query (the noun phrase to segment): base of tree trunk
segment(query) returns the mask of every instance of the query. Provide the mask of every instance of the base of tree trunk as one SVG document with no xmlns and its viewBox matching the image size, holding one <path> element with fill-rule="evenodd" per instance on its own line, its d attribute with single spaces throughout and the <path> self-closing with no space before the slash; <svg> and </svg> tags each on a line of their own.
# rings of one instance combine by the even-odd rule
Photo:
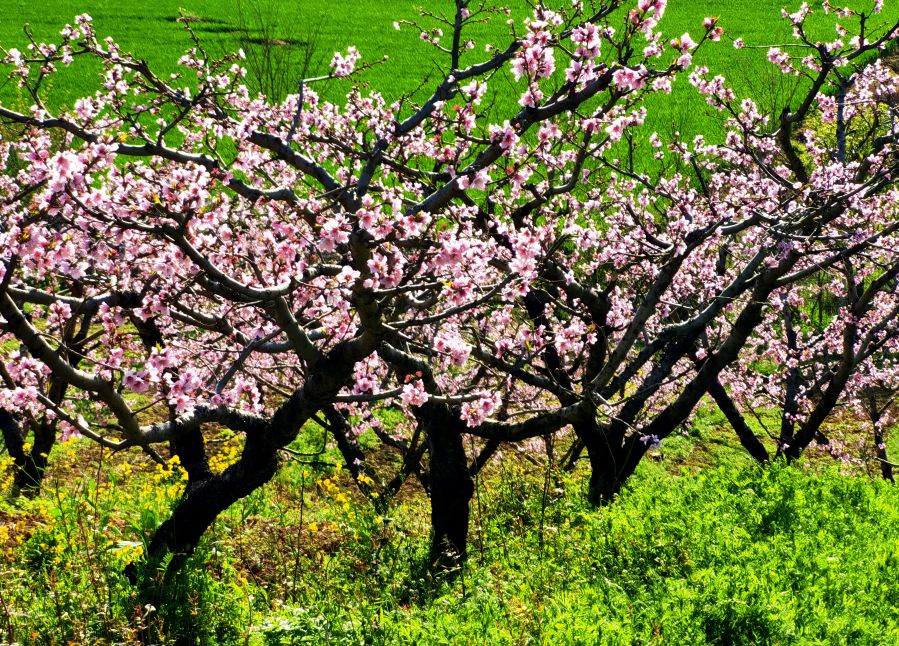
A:
<svg viewBox="0 0 899 646">
<path fill-rule="evenodd" d="M 647 449 L 645 443 L 635 436 L 631 436 L 622 441 L 607 441 L 603 439 L 586 443 L 586 447 L 591 469 L 587 495 L 589 503 L 597 507 L 605 505 L 612 501 L 635 470 Z"/>
<path fill-rule="evenodd" d="M 466 558 L 469 520 L 469 503 L 474 493 L 474 487 L 462 441 L 462 434 L 451 415 L 444 415 L 445 411 L 432 410 L 423 411 L 430 453 L 430 467 L 429 478 L 431 505 L 432 535 L 429 559 L 431 567 L 437 571 L 450 571 L 459 568 Z"/>
</svg>

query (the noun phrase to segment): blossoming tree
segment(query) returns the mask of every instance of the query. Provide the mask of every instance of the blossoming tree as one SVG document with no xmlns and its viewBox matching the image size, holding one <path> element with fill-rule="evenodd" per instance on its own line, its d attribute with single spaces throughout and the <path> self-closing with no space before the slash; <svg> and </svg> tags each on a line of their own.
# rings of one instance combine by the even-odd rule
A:
<svg viewBox="0 0 899 646">
<path fill-rule="evenodd" d="M 897 384 L 893 371 L 896 366 L 899 258 L 896 253 L 896 194 L 894 186 L 897 85 L 895 74 L 879 60 L 852 74 L 838 73 L 833 95 L 820 96 L 819 124 L 803 133 L 804 160 L 798 161 L 811 182 L 820 181 L 819 192 L 842 193 L 847 197 L 847 220 L 818 234 L 826 242 L 817 253 L 809 254 L 773 294 L 774 300 L 762 326 L 745 347 L 742 359 L 729 366 L 710 392 L 751 454 L 762 462 L 770 459 L 769 453 L 748 427 L 746 415 L 758 410 L 777 410 L 781 415 L 779 429 L 766 429 L 775 442 L 775 454 L 794 461 L 813 442 L 829 444 L 823 425 L 833 413 L 847 406 L 855 417 L 868 416 L 873 424 L 876 452 L 889 477 L 883 434 L 884 415 Z M 781 243 L 784 252 L 797 248 L 808 253 L 808 236 L 795 236 Z M 834 454 L 849 462 L 851 455 L 834 446 Z M 822 70 L 826 59 L 814 65 Z M 779 65 L 790 65 L 778 56 Z"/>
<path fill-rule="evenodd" d="M 885 248 L 890 262 L 895 236 L 895 126 L 882 127 L 863 159 L 829 158 L 811 130 L 797 131 L 820 103 L 829 115 L 828 85 L 851 61 L 885 46 L 897 27 L 871 35 L 865 13 L 856 41 L 817 43 L 804 35 L 805 9 L 788 17 L 811 57 L 804 63 L 812 77 L 801 96 L 771 123 L 750 100 L 738 102 L 722 80 L 691 69 L 695 50 L 723 34 L 715 18 L 696 26 L 702 36 L 665 39 L 659 29 L 665 0 L 609 1 L 589 11 L 579 3 L 554 11 L 541 4 L 507 46 L 479 59 L 464 36 L 485 10 L 459 0 L 445 18 L 449 43 L 435 30 L 423 32 L 447 60 L 445 75 L 421 103 L 352 91 L 340 106 L 319 100 L 312 82 L 353 75 L 358 51 L 334 54 L 330 76 L 307 80 L 280 104 L 246 92 L 238 55 L 214 61 L 199 46 L 180 59 L 190 78 L 164 79 L 109 40 L 99 41 L 86 15 L 66 27 L 58 44 L 35 43 L 26 55 L 10 49 L 5 58 L 34 103 L 28 112 L 0 107 L 10 135 L 3 142 L 0 310 L 3 334 L 4 426 L 52 424 L 118 450 L 170 442 L 190 477 L 186 493 L 151 541 L 150 555 L 189 551 L 220 512 L 270 479 L 278 468 L 279 454 L 311 419 L 322 421 L 369 492 L 372 470 L 355 437 L 369 428 L 404 456 L 401 477 L 420 472 L 432 501 L 433 561 L 453 563 L 465 554 L 472 475 L 500 445 L 573 429 L 591 464 L 591 496 L 597 503 L 614 495 L 651 445 L 676 431 L 707 392 L 734 392 L 727 377 L 785 298 L 814 277 Z M 670 91 L 675 78 L 686 77 L 732 120 L 722 145 L 647 134 L 642 148 L 630 149 L 646 115 L 645 97 Z M 103 89 L 56 114 L 43 102 L 44 79 L 83 56 L 102 61 Z M 229 427 L 246 437 L 239 461 L 218 474 L 208 468 L 203 433 L 212 424 Z M 518 107 L 506 116 L 486 110 L 492 79 L 506 70 L 519 89 Z M 412 424 L 383 429 L 381 408 L 405 410 Z M 878 316 L 895 282 L 874 278 Z M 895 94 L 895 79 L 880 74 L 875 91 Z M 464 436 L 480 438 L 476 456 L 466 452 Z M 792 75 L 792 60 L 774 52 L 775 63 Z"/>
</svg>

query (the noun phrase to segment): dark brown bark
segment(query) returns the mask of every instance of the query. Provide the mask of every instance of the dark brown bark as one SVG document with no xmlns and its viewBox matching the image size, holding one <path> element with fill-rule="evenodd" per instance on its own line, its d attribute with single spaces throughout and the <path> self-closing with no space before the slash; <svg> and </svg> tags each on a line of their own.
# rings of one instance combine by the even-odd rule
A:
<svg viewBox="0 0 899 646">
<path fill-rule="evenodd" d="M 277 453 L 266 448 L 253 446 L 250 440 L 239 461 L 218 475 L 212 475 L 190 485 L 170 517 L 159 526 L 150 543 L 148 553 L 151 559 L 158 559 L 170 552 L 179 555 L 188 555 L 194 550 L 203 534 L 221 513 L 238 500 L 248 495 L 273 478 L 279 463 Z"/>
<path fill-rule="evenodd" d="M 636 435 L 631 435 L 626 438 L 614 437 L 613 433 L 599 431 L 591 440 L 584 442 L 590 462 L 590 480 L 587 491 L 587 500 L 596 507 L 610 503 L 633 474 L 649 446 Z"/>
<path fill-rule="evenodd" d="M 19 493 L 31 497 L 39 493 L 49 461 L 49 456 L 55 444 L 58 430 L 58 418 L 49 419 L 46 415 L 25 428 L 18 419 L 3 411 L 9 417 L 2 422 L 4 439 L 16 466 L 13 483 L 13 494 Z M 93 315 L 93 311 L 87 311 L 80 317 L 72 317 L 66 324 L 64 331 L 63 342 L 59 350 L 60 358 L 76 367 L 80 364 L 84 347 L 88 337 Z M 55 375 L 51 375 L 48 382 L 46 396 L 56 406 L 62 405 L 69 386 L 66 381 Z M 30 430 L 32 435 L 32 446 L 30 452 L 26 453 L 24 449 L 26 433 Z M 72 287 L 75 295 L 81 295 L 81 287 L 76 284 Z M 6 378 L 7 386 L 13 386 Z"/>
<path fill-rule="evenodd" d="M 801 377 L 798 365 L 788 369 L 785 387 L 784 398 L 781 414 L 781 425 L 779 439 L 779 452 L 786 452 L 791 458 L 794 452 L 798 458 L 798 451 L 804 450 L 805 446 L 799 447 L 794 437 L 795 424 L 794 419 L 798 411 L 798 398 Z M 798 360 L 798 336 L 793 323 L 793 311 L 791 306 L 784 304 L 783 313 L 784 331 L 786 336 L 787 346 L 791 358 Z M 793 453 L 790 452 L 792 447 Z"/>
<path fill-rule="evenodd" d="M 695 331 L 669 344 L 660 359 L 625 405 L 617 418 L 607 425 L 600 427 L 594 415 L 573 426 L 575 433 L 586 449 L 591 469 L 588 491 L 588 501 L 597 506 L 610 502 L 620 491 L 626 480 L 632 475 L 649 446 L 644 435 L 629 432 L 639 415 L 643 414 L 646 403 L 670 374 L 677 361 L 690 352 L 700 332 Z M 686 411 L 682 418 L 658 418 L 648 433 L 659 438 L 664 438 L 676 429 L 689 413 L 696 402 L 685 402 L 678 407 L 678 413 Z M 706 392 L 704 387 L 696 399 Z M 659 422 L 664 419 L 666 423 L 662 427 Z"/>
<path fill-rule="evenodd" d="M 569 472 L 574 470 L 577 466 L 578 461 L 581 459 L 585 447 L 583 442 L 580 438 L 576 438 L 572 443 L 569 448 L 563 456 L 560 462 L 563 470 Z"/>
<path fill-rule="evenodd" d="M 430 565 L 441 572 L 458 568 L 466 560 L 469 517 L 469 503 L 474 493 L 474 487 L 462 441 L 461 421 L 458 416 L 450 413 L 445 406 L 424 404 L 419 412 L 427 439 L 430 457 L 429 478 L 431 505 L 432 535 L 430 553 Z"/>
<path fill-rule="evenodd" d="M 15 469 L 13 477 L 13 495 L 21 494 L 31 497 L 38 493 L 48 464 L 48 457 L 56 440 L 56 424 L 48 420 L 43 420 L 32 427 L 32 445 L 30 451 L 25 451 L 26 436 L 20 420 L 8 411 L 0 410 L 0 427 L 6 448 L 13 460 Z"/>
<path fill-rule="evenodd" d="M 687 419 L 696 405 L 718 379 L 722 370 L 736 359 L 751 333 L 761 321 L 765 304 L 778 279 L 795 264 L 797 256 L 791 255 L 758 279 L 752 291 L 752 298 L 736 319 L 728 336 L 718 349 L 704 361 L 694 377 L 683 388 L 678 396 L 641 429 L 641 434 L 627 434 L 627 425 L 632 424 L 648 399 L 650 388 L 656 389 L 659 377 L 667 377 L 673 364 L 692 349 L 695 337 L 689 335 L 674 342 L 663 355 L 662 360 L 652 370 L 637 392 L 624 407 L 620 416 L 600 433 L 588 429 L 579 433 L 587 448 L 593 470 L 590 488 L 591 501 L 597 504 L 607 501 L 619 491 L 623 483 L 634 471 L 648 448 L 647 437 L 665 439 Z M 597 437 L 605 437 L 605 441 L 590 440 Z"/>
<path fill-rule="evenodd" d="M 712 382 L 708 391 L 736 433 L 742 445 L 752 457 L 761 463 L 767 463 L 770 459 L 769 453 L 762 443 L 747 424 L 734 403 L 718 379 Z"/>
<path fill-rule="evenodd" d="M 34 426 L 32 436 L 32 449 L 24 458 L 23 463 L 19 465 L 15 472 L 13 486 L 15 492 L 19 492 L 27 496 L 34 496 L 39 492 L 47 467 L 50 453 L 56 440 L 56 424 L 49 421 L 44 420 Z"/>
<path fill-rule="evenodd" d="M 15 479 L 18 478 L 18 473 L 24 469 L 29 458 L 24 449 L 25 442 L 24 435 L 21 428 L 20 421 L 15 415 L 4 409 L 0 409 L 0 433 L 2 433 L 4 444 L 8 453 L 13 459 L 16 470 L 16 474 L 14 477 L 14 487 L 18 487 L 15 483 Z"/>
<path fill-rule="evenodd" d="M 885 438 L 881 428 L 875 426 L 874 433 L 874 439 L 877 458 L 880 463 L 880 467 L 882 478 L 891 482 L 895 482 L 893 472 L 893 465 L 889 460 L 885 445 Z"/>
<path fill-rule="evenodd" d="M 635 436 L 625 438 L 625 433 L 613 425 L 599 426 L 595 414 L 585 414 L 584 417 L 572 425 L 576 438 L 577 453 L 586 452 L 590 467 L 587 497 L 589 503 L 597 507 L 611 502 L 620 491 L 627 478 L 632 474 L 646 450 L 646 445 L 640 442 L 634 443 Z"/>
<path fill-rule="evenodd" d="M 212 475 L 209 466 L 208 459 L 205 448 L 205 440 L 200 428 L 194 428 L 184 432 L 171 441 L 171 447 L 172 453 L 178 456 L 181 465 L 187 473 L 189 483 L 200 482 Z"/>
<path fill-rule="evenodd" d="M 148 552 L 151 561 L 157 561 L 168 553 L 183 555 L 190 554 L 196 547 L 202 536 L 223 510 L 271 480 L 279 465 L 279 450 L 295 439 L 302 425 L 316 413 L 328 406 L 333 398 L 352 377 L 352 371 L 359 354 L 365 355 L 373 349 L 356 338 L 337 346 L 310 369 L 311 374 L 302 388 L 294 392 L 276 411 L 269 420 L 259 422 L 258 426 L 244 429 L 246 440 L 239 461 L 220 474 L 210 476 L 188 484 L 188 488 L 168 519 L 161 524 L 151 540 Z M 180 558 L 173 563 L 181 564 Z"/>
<path fill-rule="evenodd" d="M 389 503 L 390 497 L 397 492 L 411 471 L 401 470 L 396 479 L 390 483 L 387 487 L 380 489 L 373 485 L 372 481 L 376 480 L 374 471 L 368 465 L 365 454 L 361 447 L 352 433 L 352 429 L 345 413 L 332 406 L 327 406 L 323 412 L 327 424 L 327 428 L 334 440 L 342 456 L 346 467 L 360 492 L 367 497 L 369 501 L 379 513 L 386 513 Z M 411 445 L 408 450 L 414 451 L 415 447 Z"/>
<path fill-rule="evenodd" d="M 420 476 L 430 496 L 432 529 L 429 565 L 437 571 L 449 572 L 456 571 L 466 558 L 469 517 L 469 503 L 474 493 L 474 483 L 463 444 L 463 434 L 466 428 L 459 411 L 443 403 L 435 403 L 430 401 L 415 409 L 416 418 L 425 435 L 429 457 L 428 472 Z M 379 353 L 403 375 L 419 374 L 433 393 L 437 391 L 429 365 L 389 345 L 379 348 Z"/>
<path fill-rule="evenodd" d="M 869 419 L 872 424 L 876 456 L 880 464 L 881 475 L 884 479 L 894 482 L 893 465 L 889 460 L 888 454 L 886 448 L 886 439 L 880 422 L 885 410 L 889 405 L 889 401 L 883 408 L 879 405 L 876 391 L 872 389 L 865 396 L 865 403 Z"/>
</svg>

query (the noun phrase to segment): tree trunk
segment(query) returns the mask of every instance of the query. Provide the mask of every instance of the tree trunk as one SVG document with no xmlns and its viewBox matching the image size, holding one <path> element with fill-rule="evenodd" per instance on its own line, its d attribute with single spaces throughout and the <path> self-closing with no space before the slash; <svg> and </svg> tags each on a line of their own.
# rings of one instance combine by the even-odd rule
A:
<svg viewBox="0 0 899 646">
<path fill-rule="evenodd" d="M 55 443 L 56 437 L 56 425 L 48 420 L 43 420 L 33 429 L 33 445 L 31 451 L 25 458 L 24 462 L 16 471 L 14 478 L 14 491 L 30 497 L 38 494 L 48 465 L 48 457 Z"/>
<path fill-rule="evenodd" d="M 150 543 L 148 553 L 150 564 L 156 563 L 169 552 L 179 555 L 188 555 L 195 549 L 203 534 L 214 522 L 218 515 L 231 505 L 271 480 L 277 471 L 279 463 L 278 451 L 294 439 L 305 421 L 328 404 L 330 400 L 351 377 L 359 349 L 356 345 L 340 344 L 311 369 L 313 373 L 302 389 L 295 392 L 281 405 L 269 420 L 259 422 L 255 428 L 245 427 L 246 440 L 239 460 L 220 474 L 189 482 L 187 489 L 168 519 L 159 526 Z M 187 449 L 202 454 L 202 436 L 198 435 L 188 440 Z M 134 568 L 129 567 L 133 581 Z"/>
<path fill-rule="evenodd" d="M 25 451 L 25 435 L 18 419 L 11 413 L 5 410 L 0 410 L 0 428 L 7 451 L 14 461 L 15 471 L 13 478 L 13 494 L 36 495 L 39 491 L 48 462 L 48 456 L 55 442 L 56 425 L 46 419 L 33 428 L 33 445 L 29 453 Z"/>
<path fill-rule="evenodd" d="M 575 431 L 584 443 L 591 468 L 588 490 L 588 501 L 595 506 L 601 506 L 612 501 L 620 491 L 624 483 L 633 473 L 647 449 L 647 445 L 634 435 L 622 439 L 617 433 L 606 431 L 593 422 L 588 425 L 589 430 L 580 425 L 575 425 Z"/>
<path fill-rule="evenodd" d="M 204 437 L 200 428 L 195 428 L 181 433 L 171 441 L 171 450 L 173 454 L 177 455 L 181 465 L 187 473 L 189 486 L 204 481 L 212 475 L 209 468 L 208 459 L 206 454 Z"/>
<path fill-rule="evenodd" d="M 51 419 L 45 416 L 31 427 L 33 442 L 31 452 L 26 455 L 24 451 L 24 443 L 25 433 L 13 415 L 11 430 L 19 438 L 12 443 L 18 447 L 18 456 L 11 451 L 17 467 L 13 484 L 13 493 L 33 497 L 39 493 L 49 461 L 49 455 L 56 442 L 59 418 Z M 73 317 L 67 324 L 60 350 L 60 358 L 77 368 L 81 360 L 82 352 L 88 336 L 92 314 L 85 314 L 79 329 Z M 66 382 L 57 376 L 51 374 L 46 394 L 49 400 L 58 406 L 64 401 L 68 386 Z M 9 439 L 7 435 L 8 420 L 3 420 L 3 434 L 9 448 Z M 82 293 L 80 285 L 74 284 L 73 295 L 80 296 Z"/>
<path fill-rule="evenodd" d="M 18 472 L 24 469 L 28 457 L 24 449 L 24 435 L 17 417 L 5 409 L 0 409 L 0 431 L 2 434 L 6 450 L 13 459 L 16 472 L 14 479 L 18 477 Z"/>
<path fill-rule="evenodd" d="M 866 394 L 865 400 L 868 415 L 872 424 L 875 448 L 877 458 L 880 463 L 881 474 L 884 479 L 894 482 L 893 465 L 889 460 L 886 448 L 886 439 L 881 424 L 881 419 L 886 407 L 881 408 L 878 403 L 876 390 L 871 389 Z"/>
<path fill-rule="evenodd" d="M 876 453 L 880 464 L 881 474 L 884 479 L 894 483 L 893 466 L 888 457 L 883 430 L 879 427 L 875 427 L 874 432 L 874 439 L 876 447 Z"/>
<path fill-rule="evenodd" d="M 218 515 L 238 500 L 248 495 L 271 479 L 277 470 L 279 461 L 277 451 L 260 447 L 259 451 L 248 446 L 243 452 L 239 461 L 218 475 L 212 475 L 189 485 L 182 499 L 176 506 L 171 516 L 159 526 L 152 539 L 148 551 L 151 560 L 160 558 L 168 552 L 188 556 L 196 547 L 203 534 L 213 523 Z"/>
<path fill-rule="evenodd" d="M 737 407 L 717 378 L 711 384 L 709 391 L 718 406 L 729 422 L 736 433 L 742 446 L 746 449 L 748 453 L 760 463 L 765 464 L 770 460 L 769 453 L 744 420 Z"/>
<path fill-rule="evenodd" d="M 430 565 L 438 570 L 448 571 L 459 567 L 466 559 L 469 518 L 469 504 L 474 492 L 474 484 L 468 467 L 459 421 L 441 406 L 424 405 L 421 410 L 430 454 L 429 478 L 431 503 L 432 536 L 430 552 Z"/>
</svg>

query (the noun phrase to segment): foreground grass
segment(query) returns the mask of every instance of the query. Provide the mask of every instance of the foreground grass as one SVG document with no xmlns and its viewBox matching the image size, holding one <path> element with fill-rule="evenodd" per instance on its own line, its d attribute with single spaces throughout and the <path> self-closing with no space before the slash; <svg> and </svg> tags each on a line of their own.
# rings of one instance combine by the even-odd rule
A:
<svg viewBox="0 0 899 646">
<path fill-rule="evenodd" d="M 48 486 L 36 500 L 6 502 L 0 511 L 0 641 L 51 644 L 136 643 L 233 644 L 462 644 L 632 644 L 689 643 L 754 644 L 896 643 L 899 639 L 899 585 L 892 574 L 899 563 L 899 490 L 880 481 L 837 473 L 833 468 L 759 468 L 750 464 L 698 470 L 682 467 L 697 459 L 682 440 L 670 456 L 647 462 L 615 504 L 597 511 L 583 505 L 584 473 L 564 474 L 548 468 L 544 457 L 508 454 L 483 474 L 474 499 L 470 564 L 453 581 L 435 580 L 423 565 L 427 549 L 427 500 L 417 486 L 406 486 L 390 513 L 381 517 L 361 500 L 345 474 L 326 465 L 334 456 L 327 451 L 315 465 L 288 463 L 272 484 L 237 504 L 220 520 L 179 577 L 155 576 L 156 586 L 140 596 L 121 573 L 127 563 L 140 558 L 146 539 L 184 486 L 177 464 L 168 469 L 106 455 L 86 444 L 71 443 L 58 449 Z M 215 467 L 221 468 L 236 457 L 237 438 L 220 437 Z"/>
</svg>

